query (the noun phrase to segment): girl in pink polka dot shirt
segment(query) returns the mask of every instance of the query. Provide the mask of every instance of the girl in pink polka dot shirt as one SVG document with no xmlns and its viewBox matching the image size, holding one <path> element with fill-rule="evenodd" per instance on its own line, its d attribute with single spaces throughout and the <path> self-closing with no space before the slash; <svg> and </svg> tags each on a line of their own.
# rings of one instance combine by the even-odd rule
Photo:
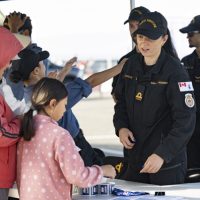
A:
<svg viewBox="0 0 200 200">
<path fill-rule="evenodd" d="M 32 97 L 32 105 L 34 109 L 30 109 L 25 115 L 23 121 L 21 134 L 22 138 L 18 144 L 17 165 L 17 183 L 19 191 L 20 200 L 36 200 L 34 199 L 43 200 L 49 199 L 62 200 L 71 200 L 71 192 L 72 184 L 82 187 L 89 187 L 100 183 L 103 176 L 114 178 L 115 176 L 115 169 L 110 165 L 99 166 L 95 165 L 91 167 L 85 167 L 82 159 L 80 156 L 72 138 L 68 132 L 57 124 L 57 122 L 62 116 L 65 111 L 65 107 L 67 102 L 67 92 L 64 85 L 56 79 L 42 78 L 35 86 Z"/>
</svg>

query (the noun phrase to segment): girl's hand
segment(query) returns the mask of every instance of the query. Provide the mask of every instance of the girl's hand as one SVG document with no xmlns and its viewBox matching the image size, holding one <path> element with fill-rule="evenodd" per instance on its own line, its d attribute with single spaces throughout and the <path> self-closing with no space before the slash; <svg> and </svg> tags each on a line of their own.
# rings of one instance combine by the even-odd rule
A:
<svg viewBox="0 0 200 200">
<path fill-rule="evenodd" d="M 102 165 L 101 167 L 103 172 L 103 176 L 106 177 L 111 178 L 115 178 L 116 174 L 116 172 L 115 168 L 111 165 Z"/>
</svg>

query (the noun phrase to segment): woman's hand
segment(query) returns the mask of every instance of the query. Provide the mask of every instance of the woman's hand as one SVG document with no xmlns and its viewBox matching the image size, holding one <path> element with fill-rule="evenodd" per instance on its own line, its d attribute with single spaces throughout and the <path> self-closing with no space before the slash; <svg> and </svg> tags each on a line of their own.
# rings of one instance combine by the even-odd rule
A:
<svg viewBox="0 0 200 200">
<path fill-rule="evenodd" d="M 126 128 L 121 128 L 119 131 L 119 135 L 120 141 L 126 149 L 132 149 L 135 143 L 135 139 L 132 132 L 128 129 Z"/>
<path fill-rule="evenodd" d="M 164 161 L 161 157 L 156 154 L 152 154 L 152 155 L 148 157 L 148 158 L 144 164 L 144 166 L 142 170 L 141 169 L 140 173 L 157 173 L 160 169 L 162 166 L 164 162 Z"/>
</svg>

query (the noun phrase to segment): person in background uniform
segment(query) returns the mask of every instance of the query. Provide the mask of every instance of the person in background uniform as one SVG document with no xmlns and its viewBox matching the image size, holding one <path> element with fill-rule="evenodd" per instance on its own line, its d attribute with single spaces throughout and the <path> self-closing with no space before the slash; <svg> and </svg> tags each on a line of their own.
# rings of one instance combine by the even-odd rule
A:
<svg viewBox="0 0 200 200">
<path fill-rule="evenodd" d="M 137 47 L 136 39 L 134 36 L 134 32 L 137 30 L 139 22 L 142 16 L 146 13 L 150 12 L 148 9 L 142 6 L 132 9 L 131 11 L 128 18 L 124 23 L 125 24 L 129 23 L 129 30 L 132 41 L 135 45 L 134 49 L 125 55 L 121 57 L 119 61 L 117 62 L 120 63 L 124 58 L 128 58 L 134 55 L 139 53 L 139 51 Z M 110 156 L 104 159 L 105 164 L 106 163 L 110 163 L 114 166 L 115 166 L 117 173 L 116 178 L 120 180 L 127 167 L 127 151 L 124 147 L 123 151 L 124 157 L 118 157 Z M 111 94 L 115 102 L 117 101 L 115 93 L 117 93 L 116 89 L 116 85 L 119 77 L 119 75 L 118 75 L 113 78 L 112 87 L 112 89 Z"/>
<path fill-rule="evenodd" d="M 192 48 L 194 47 L 195 49 L 192 53 L 182 58 L 181 62 L 183 63 L 189 74 L 194 87 L 194 91 L 195 95 L 197 111 L 196 114 L 196 124 L 194 132 L 187 146 L 188 166 L 188 168 L 200 168 L 200 158 L 199 154 L 200 150 L 200 15 L 198 15 L 193 18 L 189 25 L 185 27 L 180 29 L 181 34 L 182 33 L 187 33 L 188 43 L 189 41 L 189 47 Z"/>
<path fill-rule="evenodd" d="M 186 146 L 193 132 L 195 126 L 196 110 L 192 83 L 189 78 L 188 74 L 182 66 L 176 54 L 172 44 L 166 20 L 164 16 L 158 12 L 150 12 L 145 15 L 140 22 L 137 30 L 135 33 L 137 41 L 137 47 L 141 53 L 130 57 L 126 63 L 120 76 L 116 87 L 120 86 L 121 91 L 117 97 L 118 100 L 115 107 L 114 122 L 116 133 L 119 137 L 120 141 L 128 151 L 128 168 L 123 177 L 126 180 L 161 185 L 166 185 L 183 183 L 186 175 L 187 163 Z"/>
<path fill-rule="evenodd" d="M 121 57 L 119 61 L 117 62 L 120 63 L 124 58 L 128 58 L 133 55 L 137 53 L 138 53 L 137 45 L 133 33 L 137 30 L 139 22 L 143 14 L 150 12 L 148 9 L 142 6 L 132 9 L 131 11 L 128 18 L 124 23 L 124 25 L 128 23 L 129 25 L 129 29 L 130 35 L 132 39 L 132 40 L 135 44 L 135 45 L 134 49 L 125 55 Z M 115 88 L 117 81 L 119 77 L 119 75 L 118 75 L 113 78 L 112 86 L 112 90 L 111 93 L 115 101 L 116 101 L 115 96 Z"/>
<path fill-rule="evenodd" d="M 21 139 L 18 144 L 17 169 L 17 183 L 19 190 L 20 200 L 36 200 L 34 199 L 43 200 L 55 199 L 62 200 L 71 200 L 71 193 L 73 184 L 80 187 L 86 187 L 100 184 L 103 176 L 114 178 L 116 173 L 114 167 L 107 165 L 100 166 L 94 165 L 91 167 L 85 167 L 84 163 L 80 156 L 72 138 L 68 131 L 59 126 L 57 122 L 62 116 L 65 111 L 67 102 L 67 91 L 63 83 L 55 79 L 49 78 L 43 78 L 34 85 L 31 101 L 33 106 L 24 116 L 22 124 Z"/>
</svg>

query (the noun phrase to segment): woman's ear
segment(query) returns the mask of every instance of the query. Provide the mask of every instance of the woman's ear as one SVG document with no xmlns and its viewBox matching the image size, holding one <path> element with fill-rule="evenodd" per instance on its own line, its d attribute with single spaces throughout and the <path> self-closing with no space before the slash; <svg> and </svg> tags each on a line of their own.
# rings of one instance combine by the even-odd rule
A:
<svg viewBox="0 0 200 200">
<path fill-rule="evenodd" d="M 163 36 L 163 42 L 162 46 L 164 46 L 164 45 L 168 39 L 168 35 L 167 34 Z"/>
</svg>

